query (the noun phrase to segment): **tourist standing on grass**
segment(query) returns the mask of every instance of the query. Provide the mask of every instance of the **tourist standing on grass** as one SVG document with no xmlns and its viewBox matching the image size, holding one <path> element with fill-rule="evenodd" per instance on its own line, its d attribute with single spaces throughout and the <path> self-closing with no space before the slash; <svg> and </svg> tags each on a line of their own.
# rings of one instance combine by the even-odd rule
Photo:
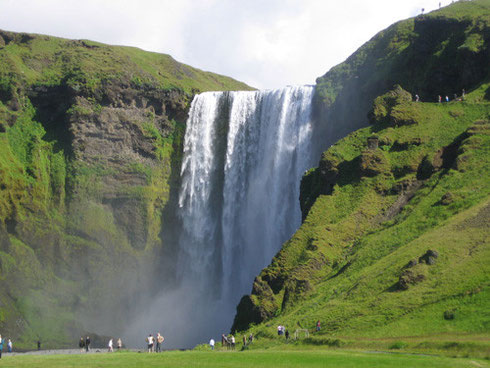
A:
<svg viewBox="0 0 490 368">
<path fill-rule="evenodd" d="M 117 342 L 117 346 L 118 352 L 122 347 L 122 342 L 121 338 L 118 338 Z"/>
<path fill-rule="evenodd" d="M 232 334 L 230 338 L 231 344 L 231 349 L 234 350 L 235 350 L 235 338 Z"/>
<path fill-rule="evenodd" d="M 40 338 L 37 342 L 37 350 L 40 351 L 41 349 L 41 343 Z"/>
<path fill-rule="evenodd" d="M 85 342 L 83 337 L 81 337 L 79 343 L 80 352 L 83 352 L 85 346 Z"/>
<path fill-rule="evenodd" d="M 13 349 L 13 345 L 11 339 L 9 339 L 7 345 L 8 353 L 12 353 Z"/>
<path fill-rule="evenodd" d="M 285 336 L 286 340 L 290 340 L 289 339 L 290 334 L 288 329 L 286 329 Z"/>
<path fill-rule="evenodd" d="M 319 332 L 321 328 L 321 324 L 319 319 L 316 324 L 316 331 Z"/>
<path fill-rule="evenodd" d="M 209 342 L 209 343 L 211 350 L 214 350 L 215 345 L 215 341 L 212 337 Z"/>
<path fill-rule="evenodd" d="M 3 341 L 1 334 L 0 337 L 0 359 L 1 359 L 3 347 L 4 339 Z"/>
<path fill-rule="evenodd" d="M 85 342 L 85 346 L 86 352 L 89 352 L 90 348 L 90 345 L 91 341 L 89 336 L 87 336 Z"/>
<path fill-rule="evenodd" d="M 253 342 L 254 336 L 253 338 L 253 333 L 250 333 L 249 338 L 248 337 L 249 344 Z"/>
<path fill-rule="evenodd" d="M 151 333 L 150 335 L 149 333 L 149 335 L 146 340 L 147 340 L 148 347 L 148 351 L 150 354 L 153 350 L 154 342 L 154 338 Z"/>
<path fill-rule="evenodd" d="M 164 341 L 164 337 L 158 332 L 157 334 L 156 341 L 156 352 L 161 352 L 161 346 Z"/>
<path fill-rule="evenodd" d="M 246 337 L 244 334 L 242 339 L 243 345 L 244 348 L 246 345 L 246 340 L 247 342 Z"/>
<path fill-rule="evenodd" d="M 113 352 L 113 339 L 111 338 L 108 343 L 108 352 Z"/>
</svg>

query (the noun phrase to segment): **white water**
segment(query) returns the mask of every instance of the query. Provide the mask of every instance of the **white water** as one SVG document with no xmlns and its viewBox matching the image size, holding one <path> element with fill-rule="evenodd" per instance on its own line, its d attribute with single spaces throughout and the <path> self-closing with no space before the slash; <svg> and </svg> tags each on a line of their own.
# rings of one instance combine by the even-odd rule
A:
<svg viewBox="0 0 490 368">
<path fill-rule="evenodd" d="M 230 330 L 238 302 L 243 295 L 250 293 L 254 278 L 268 264 L 284 242 L 292 236 L 300 224 L 299 188 L 301 177 L 307 169 L 317 164 L 319 149 L 311 116 L 311 101 L 315 87 L 301 86 L 268 91 L 240 92 L 207 92 L 196 96 L 191 105 L 185 137 L 179 200 L 179 215 L 182 223 L 177 264 L 179 286 L 173 291 L 158 298 L 149 312 L 154 321 L 147 317 L 143 324 L 147 330 L 156 332 L 155 326 L 163 330 L 166 337 L 166 347 L 187 347 L 219 337 Z"/>
</svg>

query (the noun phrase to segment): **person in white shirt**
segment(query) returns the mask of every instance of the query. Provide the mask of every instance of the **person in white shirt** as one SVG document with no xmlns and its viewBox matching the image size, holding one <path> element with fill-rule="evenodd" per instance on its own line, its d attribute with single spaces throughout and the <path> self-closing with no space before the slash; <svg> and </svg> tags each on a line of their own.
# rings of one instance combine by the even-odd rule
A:
<svg viewBox="0 0 490 368">
<path fill-rule="evenodd" d="M 215 342 L 215 341 L 212 337 L 209 342 L 209 344 L 211 348 L 211 350 L 214 350 Z"/>
<path fill-rule="evenodd" d="M 113 352 L 113 339 L 111 338 L 108 343 L 108 352 Z"/>
<path fill-rule="evenodd" d="M 148 347 L 148 351 L 150 354 L 153 350 L 154 340 L 154 336 L 153 338 L 152 334 L 149 334 L 149 335 L 146 340 L 147 340 Z"/>
</svg>

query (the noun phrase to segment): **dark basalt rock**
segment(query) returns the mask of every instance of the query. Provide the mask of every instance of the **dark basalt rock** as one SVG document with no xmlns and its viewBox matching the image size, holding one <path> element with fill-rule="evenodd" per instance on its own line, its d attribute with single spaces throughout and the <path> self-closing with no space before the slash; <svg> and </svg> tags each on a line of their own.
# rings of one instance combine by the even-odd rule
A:
<svg viewBox="0 0 490 368">
<path fill-rule="evenodd" d="M 436 260 L 437 259 L 439 255 L 437 251 L 433 250 L 428 250 L 425 254 L 418 259 L 419 263 L 426 263 L 427 265 L 431 265 L 435 264 Z"/>
<path fill-rule="evenodd" d="M 406 290 L 411 286 L 409 285 L 414 285 L 424 280 L 425 279 L 425 275 L 416 272 L 411 269 L 407 269 L 401 274 L 399 278 L 398 285 L 399 290 Z"/>
</svg>

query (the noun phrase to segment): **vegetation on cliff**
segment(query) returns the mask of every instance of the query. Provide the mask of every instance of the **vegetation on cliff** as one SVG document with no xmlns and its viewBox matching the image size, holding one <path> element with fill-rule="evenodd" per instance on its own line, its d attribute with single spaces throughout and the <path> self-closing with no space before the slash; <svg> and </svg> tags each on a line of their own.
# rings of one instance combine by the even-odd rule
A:
<svg viewBox="0 0 490 368">
<path fill-rule="evenodd" d="M 208 90 L 251 89 L 244 84 L 230 78 L 199 70 L 177 62 L 167 55 L 146 52 L 135 48 L 110 46 L 83 40 L 68 40 L 45 36 L 0 31 L 0 329 L 3 335 L 13 338 L 18 348 L 29 347 L 40 337 L 44 346 L 65 344 L 69 336 L 77 336 L 85 330 L 117 331 L 117 320 L 126 319 L 143 285 L 150 286 L 156 259 L 172 252 L 162 230 L 171 210 L 188 107 L 195 93 Z M 106 293 L 116 288 L 119 293 Z"/>
<path fill-rule="evenodd" d="M 469 90 L 490 79 L 490 0 L 476 0 L 472 1 L 460 1 L 436 11 L 398 22 L 377 34 L 360 48 L 345 61 L 318 78 L 315 99 L 316 112 L 329 124 L 329 135 L 336 135 L 339 139 L 353 130 L 366 125 L 366 112 L 370 109 L 372 100 L 398 84 L 413 95 L 418 94 L 422 101 L 436 102 L 439 95 L 453 99 L 454 94 L 460 95 L 463 89 Z"/>
<path fill-rule="evenodd" d="M 346 61 L 318 80 L 317 103 L 323 104 L 325 115 L 334 117 L 333 124 L 346 117 L 356 119 L 362 111 L 372 126 L 356 131 L 329 148 L 322 156 L 318 167 L 307 172 L 301 183 L 301 201 L 304 223 L 255 280 L 251 294 L 243 297 L 237 309 L 233 331 L 251 330 L 258 338 L 274 339 L 277 325 L 285 325 L 292 333 L 299 328 L 313 330 L 317 320 L 322 321 L 322 330 L 305 341 L 310 343 L 337 346 L 348 344 L 394 348 L 441 348 L 488 356 L 488 334 L 490 330 L 489 278 L 490 250 L 489 237 L 490 149 L 489 57 L 490 1 L 457 2 L 440 11 L 398 23 L 376 36 Z M 437 94 L 450 95 L 451 103 L 437 103 Z M 410 92 L 419 94 L 423 102 L 417 102 Z M 462 97 L 462 88 L 472 92 Z M 478 38 L 478 46 L 468 47 Z"/>
<path fill-rule="evenodd" d="M 313 329 L 317 320 L 322 321 L 322 329 L 312 341 L 328 344 L 335 337 L 359 339 L 394 338 L 399 340 L 409 336 L 451 335 L 458 336 L 470 334 L 474 341 L 488 335 L 490 324 L 490 281 L 489 277 L 490 251 L 488 223 L 490 219 L 490 102 L 454 102 L 445 104 L 402 102 L 394 106 L 396 111 L 403 110 L 409 124 L 395 125 L 390 114 L 387 120 L 376 120 L 371 127 L 358 130 L 337 143 L 324 153 L 319 167 L 308 172 L 302 183 L 302 195 L 305 221 L 296 233 L 255 280 L 251 295 L 244 297 L 239 305 L 234 327 L 237 331 L 251 327 L 257 336 L 272 338 L 276 325 L 283 324 L 293 332 L 300 328 Z M 484 342 L 471 341 L 473 351 L 484 352 L 490 347 Z M 384 98 L 375 100 L 374 107 L 385 102 Z M 469 95 L 468 99 L 480 99 L 481 96 Z M 387 94 L 392 96 L 399 93 L 399 89 Z"/>
</svg>

